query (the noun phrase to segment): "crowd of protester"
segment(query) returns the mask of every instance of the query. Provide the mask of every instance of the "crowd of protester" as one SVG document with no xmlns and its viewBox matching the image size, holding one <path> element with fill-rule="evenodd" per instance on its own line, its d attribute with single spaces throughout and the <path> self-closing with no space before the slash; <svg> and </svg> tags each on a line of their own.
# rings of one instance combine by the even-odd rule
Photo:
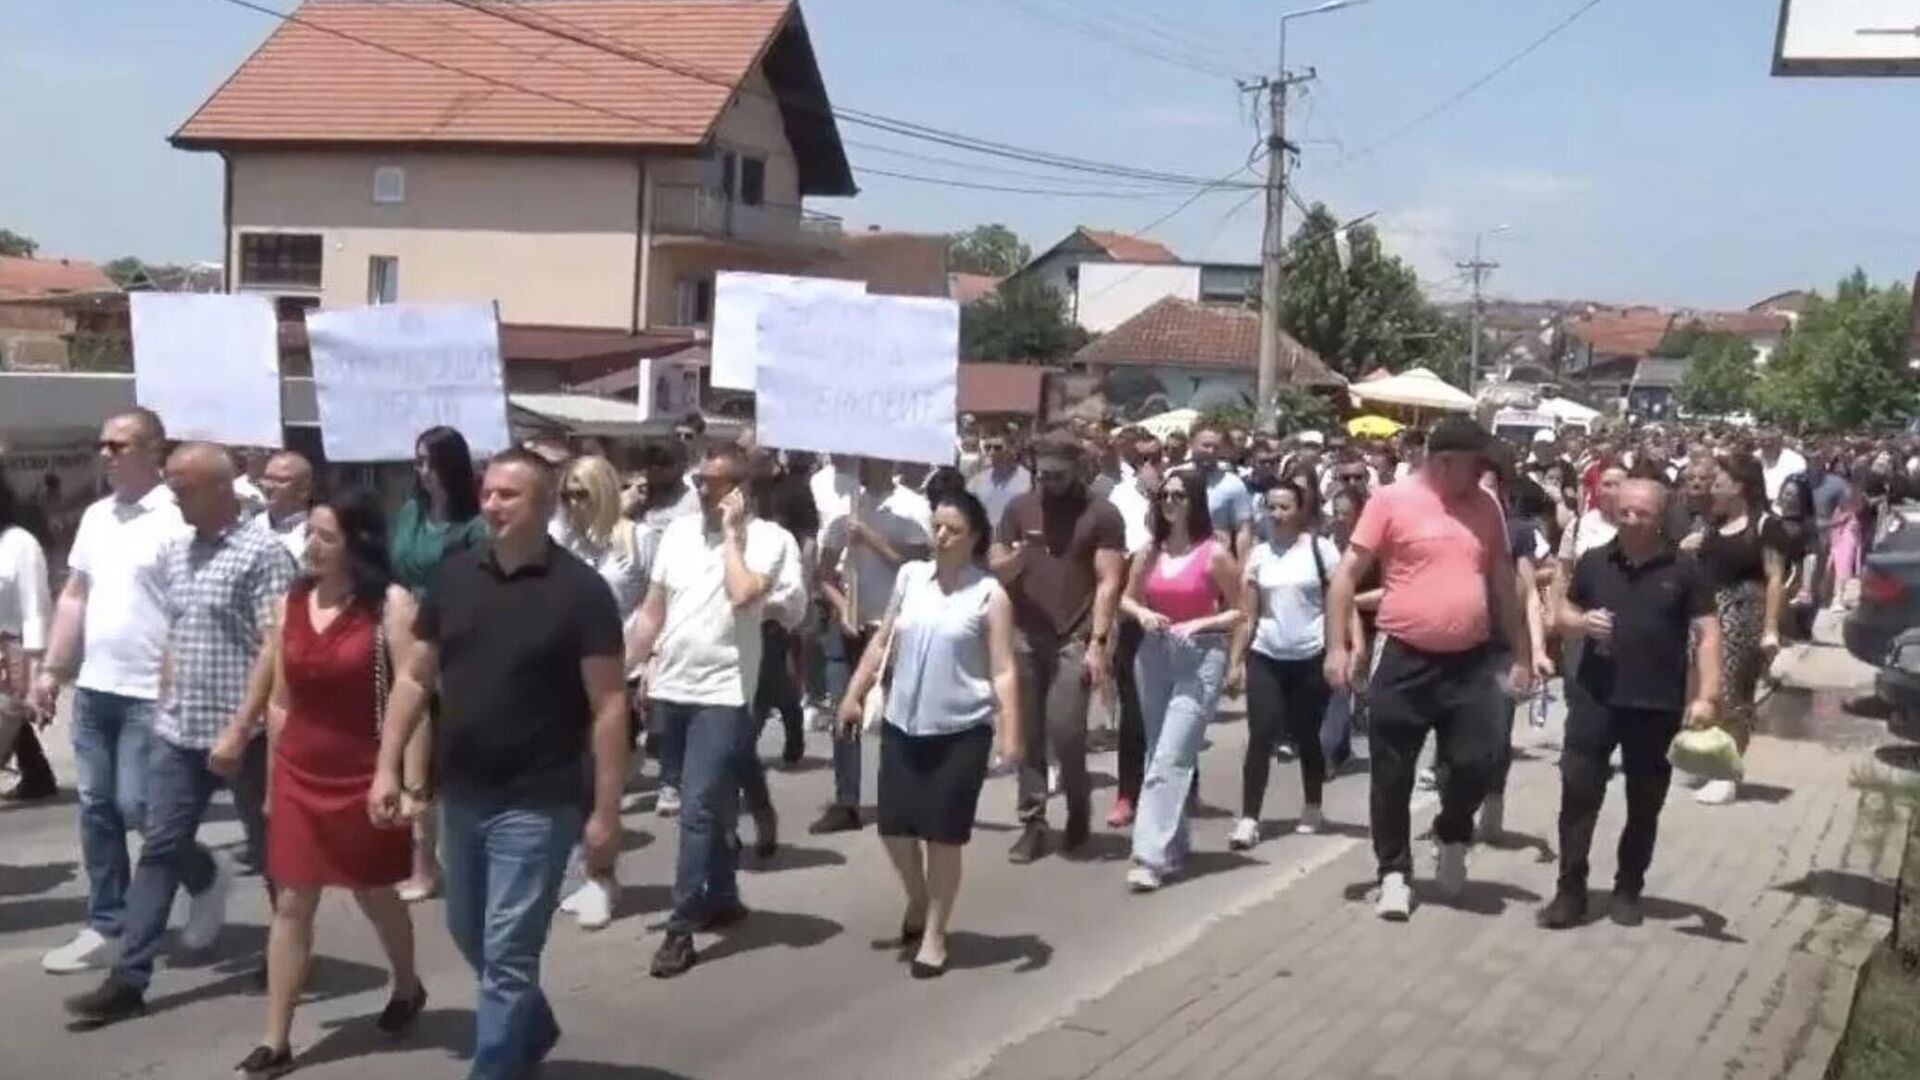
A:
<svg viewBox="0 0 1920 1080">
<path fill-rule="evenodd" d="M 1744 751 L 1773 654 L 1823 606 L 1845 606 L 1880 523 L 1920 482 L 1920 448 L 1905 440 L 1693 428 L 1544 432 L 1511 446 L 1462 416 L 1373 441 L 1308 430 L 1283 439 L 1203 423 L 1188 432 L 1074 423 L 1039 432 L 964 422 L 954 462 L 936 467 L 812 455 L 711 438 L 696 416 L 619 468 L 603 455 L 544 438 L 476 462 L 460 432 L 438 427 L 418 436 L 412 493 L 392 507 L 367 491 L 321 484 L 311 463 L 287 450 L 253 462 L 208 443 L 169 443 L 162 417 L 138 408 L 108 419 L 97 442 L 107 493 L 84 513 L 54 590 L 42 522 L 0 481 L 0 754 L 18 763 L 10 801 L 46 800 L 57 784 L 38 737 L 70 686 L 86 923 L 43 960 L 49 974 L 105 973 L 66 1007 L 92 1026 L 140 1015 L 176 893 L 187 893 L 186 948 L 214 945 L 237 872 L 258 871 L 274 911 L 259 976 L 268 994 L 262 1039 L 238 1071 L 277 1076 L 294 1065 L 292 1027 L 325 888 L 348 889 L 374 928 L 392 971 L 379 1030 L 402 1035 L 425 1007 L 409 904 L 444 895 L 448 930 L 479 982 L 473 1077 L 523 1076 L 561 1037 L 539 983 L 540 959 L 556 910 L 592 931 L 609 925 L 618 894 L 622 799 L 637 771 L 651 772 L 654 814 L 678 820 L 671 913 L 650 970 L 671 979 L 700 960 L 695 937 L 751 918 L 736 879 L 740 857 L 777 852 L 781 829 L 757 746 L 769 719 L 781 724 L 780 766 L 800 761 L 810 731 L 831 739 L 833 767 L 813 834 L 877 829 L 902 890 L 899 946 L 914 978 L 939 977 L 981 793 L 998 765 L 1017 773 L 1015 863 L 1082 851 L 1096 826 L 1088 756 L 1099 716 L 1112 716 L 1120 781 L 1103 823 L 1133 836 L 1125 887 L 1147 893 L 1178 883 L 1191 853 L 1200 756 L 1223 700 L 1244 696 L 1248 722 L 1232 848 L 1262 844 L 1272 763 L 1298 762 L 1304 799 L 1292 832 L 1325 830 L 1324 789 L 1365 763 L 1381 918 L 1412 915 L 1412 793 L 1422 783 L 1440 792 L 1432 871 L 1444 897 L 1464 886 L 1472 841 L 1501 833 L 1515 716 L 1543 723 L 1545 687 L 1559 678 L 1567 700 L 1559 892 L 1539 915 L 1546 927 L 1574 926 L 1586 915 L 1586 853 L 1617 749 L 1629 804 L 1613 895 L 1616 918 L 1634 921 L 1671 775 L 1665 745 L 1685 727 L 1722 727 Z M 247 841 L 232 865 L 196 840 L 211 798 L 230 788 Z M 862 816 L 863 753 L 877 729 L 877 812 Z M 1695 793 L 1707 805 L 1737 800 L 1739 784 L 1716 779 Z"/>
</svg>

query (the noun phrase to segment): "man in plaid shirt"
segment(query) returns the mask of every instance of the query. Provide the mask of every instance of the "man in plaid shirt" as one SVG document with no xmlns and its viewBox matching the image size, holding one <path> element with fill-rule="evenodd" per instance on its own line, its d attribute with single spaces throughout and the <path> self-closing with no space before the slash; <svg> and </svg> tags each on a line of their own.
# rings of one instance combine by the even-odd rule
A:
<svg viewBox="0 0 1920 1080">
<path fill-rule="evenodd" d="M 190 895 L 189 917 L 181 941 L 190 951 L 210 948 L 223 924 L 231 873 L 194 839 L 219 778 L 209 767 L 209 752 L 244 699 L 255 660 L 277 631 L 277 606 L 293 582 L 296 568 L 287 550 L 258 518 L 243 518 L 233 485 L 235 469 L 222 447 L 191 442 L 178 448 L 167 461 L 166 480 L 193 535 L 176 539 L 165 549 L 158 569 L 168 623 L 167 659 L 150 765 L 147 829 L 129 895 L 122 956 L 101 986 L 66 1002 L 68 1011 L 95 1026 L 139 1015 L 177 887 L 184 886 Z M 243 820 L 251 819 L 249 847 L 259 844 L 259 792 L 235 784 Z"/>
</svg>

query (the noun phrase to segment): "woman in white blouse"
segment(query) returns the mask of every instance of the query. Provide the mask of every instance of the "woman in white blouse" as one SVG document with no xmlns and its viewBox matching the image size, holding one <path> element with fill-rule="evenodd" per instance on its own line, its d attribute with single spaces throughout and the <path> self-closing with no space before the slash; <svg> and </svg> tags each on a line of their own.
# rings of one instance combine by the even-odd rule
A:
<svg viewBox="0 0 1920 1080">
<path fill-rule="evenodd" d="M 931 513 L 933 560 L 907 563 L 899 570 L 890 607 L 851 680 L 838 714 L 842 730 L 857 733 L 863 722 L 867 694 L 883 676 L 882 664 L 892 667 L 886 696 L 878 786 L 878 830 L 908 896 L 899 939 L 902 950 L 916 948 L 910 970 L 915 979 L 943 975 L 947 966 L 947 931 L 961 876 L 961 849 L 969 840 L 994 745 L 1004 760 L 1018 763 L 1022 748 L 1011 600 L 984 565 L 991 532 L 984 506 L 971 493 L 949 492 L 938 498 Z"/>
<path fill-rule="evenodd" d="M 607 460 L 593 455 L 570 459 L 561 476 L 559 512 L 554 516 L 551 529 L 557 543 L 598 572 L 613 593 L 623 626 L 631 627 L 633 615 L 645 594 L 646 578 L 640 527 L 622 513 L 622 493 L 618 475 Z M 562 901 L 560 909 L 574 915 L 582 929 L 596 930 L 609 925 L 619 888 L 614 866 L 584 867 L 585 881 Z"/>
<path fill-rule="evenodd" d="M 0 763 L 10 759 L 22 738 L 34 738 L 28 726 L 37 717 L 27 703 L 27 691 L 45 646 L 51 605 L 45 555 L 39 540 L 23 526 L 18 503 L 4 476 L 0 476 Z M 45 772 L 44 755 L 22 754 L 21 785 L 8 797 L 29 799 L 53 794 L 51 775 L 28 775 L 32 771 Z M 39 763 L 39 770 L 29 770 L 28 759 Z"/>
</svg>

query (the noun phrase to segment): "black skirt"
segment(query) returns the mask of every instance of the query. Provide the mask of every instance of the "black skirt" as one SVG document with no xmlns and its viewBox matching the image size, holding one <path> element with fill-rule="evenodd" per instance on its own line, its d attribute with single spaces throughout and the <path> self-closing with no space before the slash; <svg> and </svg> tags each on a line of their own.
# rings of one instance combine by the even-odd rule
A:
<svg viewBox="0 0 1920 1080">
<path fill-rule="evenodd" d="M 911 736 L 889 723 L 883 724 L 878 782 L 878 832 L 883 836 L 911 837 L 941 844 L 963 845 L 969 842 L 980 795 L 987 775 L 992 744 L 992 727 L 978 726 L 946 735 Z"/>
</svg>

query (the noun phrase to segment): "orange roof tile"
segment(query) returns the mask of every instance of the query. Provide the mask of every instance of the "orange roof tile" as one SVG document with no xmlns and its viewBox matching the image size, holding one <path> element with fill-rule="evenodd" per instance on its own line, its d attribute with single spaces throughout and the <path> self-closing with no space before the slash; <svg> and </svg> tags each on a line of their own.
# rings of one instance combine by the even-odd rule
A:
<svg viewBox="0 0 1920 1080">
<path fill-rule="evenodd" d="M 714 76 L 711 83 L 454 4 L 432 0 L 304 0 L 292 21 L 284 21 L 174 135 L 176 145 L 199 149 L 231 143 L 373 142 L 697 147 L 704 142 L 731 95 L 795 10 L 789 0 L 550 0 L 497 6 L 505 14 L 657 57 L 674 67 Z"/>
<path fill-rule="evenodd" d="M 1001 276 L 961 272 L 955 272 L 948 275 L 950 297 L 963 306 L 973 303 L 994 294 L 1003 279 Z"/>
<path fill-rule="evenodd" d="M 118 287 L 98 265 L 90 262 L 62 259 L 40 259 L 16 257 L 0 257 L 0 299 L 42 298 L 67 294 L 118 291 Z"/>
<path fill-rule="evenodd" d="M 1627 309 L 1600 309 L 1569 322 L 1566 328 L 1570 335 L 1591 347 L 1597 356 L 1627 356 L 1643 358 L 1650 356 L 1664 340 L 1673 321 L 1671 313 L 1651 308 L 1631 308 Z"/>
<path fill-rule="evenodd" d="M 1077 362 L 1094 364 L 1159 365 L 1254 370 L 1258 362 L 1260 322 L 1259 314 L 1241 307 L 1208 304 L 1167 296 L 1098 338 L 1074 355 Z M 1315 352 L 1283 332 L 1282 337 L 1282 381 L 1298 385 L 1343 386 L 1346 380 L 1331 370 Z"/>
<path fill-rule="evenodd" d="M 1102 250 L 1116 262 L 1141 263 L 1176 263 L 1180 261 L 1179 257 L 1163 244 L 1135 236 L 1106 230 L 1098 230 L 1082 226 L 1078 231 Z"/>
</svg>

